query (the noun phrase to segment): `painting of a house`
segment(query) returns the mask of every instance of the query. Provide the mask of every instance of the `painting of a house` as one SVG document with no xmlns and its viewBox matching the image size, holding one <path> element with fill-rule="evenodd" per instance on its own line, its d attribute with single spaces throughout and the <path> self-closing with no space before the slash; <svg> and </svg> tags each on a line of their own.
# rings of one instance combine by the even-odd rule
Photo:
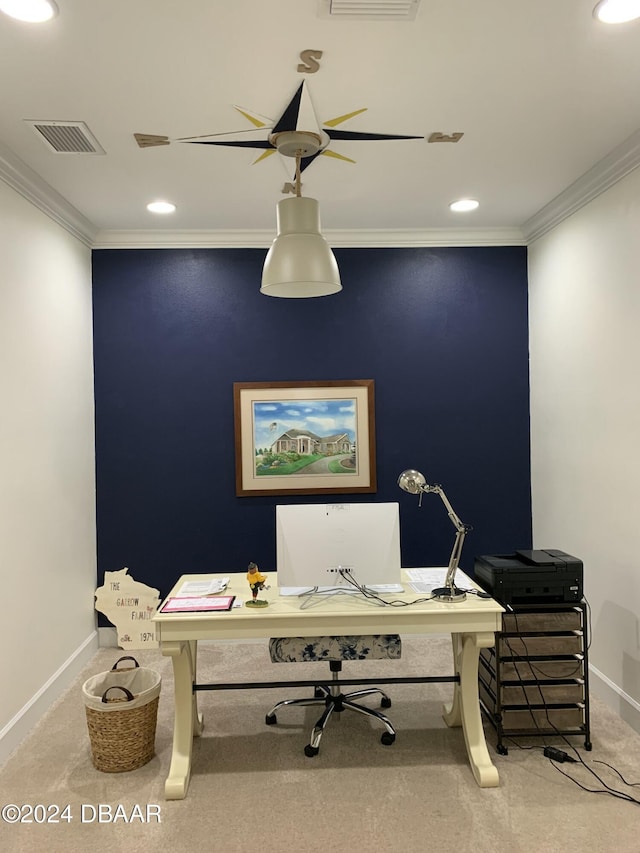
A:
<svg viewBox="0 0 640 853">
<path fill-rule="evenodd" d="M 270 400 L 255 402 L 253 408 L 255 475 L 261 478 L 268 476 L 316 476 L 355 475 L 358 469 L 356 448 L 357 420 L 355 400 L 350 398 L 332 399 L 307 399 L 301 402 Z"/>
<path fill-rule="evenodd" d="M 236 489 L 238 495 L 263 494 L 313 494 L 331 491 L 335 493 L 371 492 L 376 490 L 373 403 L 373 380 L 345 380 L 322 383 L 314 382 L 234 383 L 234 402 L 236 450 Z"/>
<path fill-rule="evenodd" d="M 304 455 L 319 453 L 325 455 L 332 455 L 351 452 L 354 448 L 353 444 L 348 434 L 344 432 L 326 436 L 320 436 L 307 430 L 289 429 L 272 443 L 271 448 L 273 453 L 292 451 Z"/>
</svg>

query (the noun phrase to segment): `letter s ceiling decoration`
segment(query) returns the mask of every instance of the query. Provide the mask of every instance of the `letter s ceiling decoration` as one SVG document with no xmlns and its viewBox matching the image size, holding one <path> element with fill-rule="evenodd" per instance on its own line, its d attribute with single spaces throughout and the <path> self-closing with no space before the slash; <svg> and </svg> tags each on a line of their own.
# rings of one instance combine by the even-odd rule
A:
<svg viewBox="0 0 640 853">
<path fill-rule="evenodd" d="M 259 149 L 263 152 L 253 163 L 259 162 L 277 152 L 289 158 L 295 156 L 297 151 L 301 151 L 300 172 L 308 168 L 318 156 L 326 156 L 352 163 L 356 161 L 330 148 L 333 142 L 353 141 L 406 140 L 425 139 L 421 136 L 358 132 L 335 129 L 338 125 L 366 111 L 366 107 L 322 122 L 318 120 L 312 105 L 306 81 L 302 81 L 278 118 L 274 120 L 239 107 L 233 107 L 253 125 L 255 129 L 207 134 L 201 136 L 172 139 L 166 136 L 135 133 L 134 137 L 139 147 L 144 148 L 168 145 L 174 142 L 204 145 Z M 319 67 L 317 60 L 322 55 L 321 51 L 304 50 L 300 54 L 301 63 L 296 68 L 303 73 L 315 73 Z M 464 135 L 460 132 L 453 134 L 431 133 L 428 142 L 457 142 Z M 222 140 L 214 137 L 227 137 Z M 286 184 L 284 192 L 289 191 Z"/>
</svg>

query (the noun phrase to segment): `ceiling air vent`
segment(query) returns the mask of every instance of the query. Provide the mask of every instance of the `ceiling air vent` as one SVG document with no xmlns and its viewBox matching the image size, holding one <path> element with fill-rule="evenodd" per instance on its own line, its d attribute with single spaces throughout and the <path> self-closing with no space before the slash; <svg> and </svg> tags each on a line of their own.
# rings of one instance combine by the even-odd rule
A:
<svg viewBox="0 0 640 853">
<path fill-rule="evenodd" d="M 57 153 L 92 154 L 105 154 L 104 150 L 83 121 L 53 121 L 25 120 L 52 151 Z"/>
<path fill-rule="evenodd" d="M 342 18 L 354 18 L 376 20 L 414 20 L 420 0 L 320 0 L 319 5 L 319 17 Z"/>
</svg>

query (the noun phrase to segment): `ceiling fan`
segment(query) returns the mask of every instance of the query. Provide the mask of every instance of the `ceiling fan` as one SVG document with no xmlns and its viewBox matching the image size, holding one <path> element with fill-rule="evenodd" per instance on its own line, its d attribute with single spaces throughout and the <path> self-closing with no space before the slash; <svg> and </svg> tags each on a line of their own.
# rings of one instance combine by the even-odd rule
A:
<svg viewBox="0 0 640 853">
<path fill-rule="evenodd" d="M 353 159 L 330 149 L 331 144 L 335 141 L 366 141 L 420 139 L 425 138 L 420 136 L 359 132 L 337 129 L 338 125 L 366 111 L 366 107 L 323 122 L 318 120 L 312 105 L 306 82 L 302 81 L 280 116 L 275 120 L 254 114 L 236 106 L 237 110 L 254 125 L 255 130 L 211 134 L 195 137 L 186 137 L 172 140 L 167 136 L 135 133 L 134 137 L 139 147 L 144 148 L 168 145 L 174 142 L 204 145 L 256 149 L 264 151 L 253 163 L 259 162 L 277 152 L 284 156 L 296 158 L 300 173 L 310 166 L 318 156 L 328 156 L 348 162 L 355 163 Z M 445 141 L 436 138 L 428 141 Z M 216 137 L 230 137 L 223 140 Z M 252 134 L 252 138 L 247 138 L 247 134 Z"/>
</svg>

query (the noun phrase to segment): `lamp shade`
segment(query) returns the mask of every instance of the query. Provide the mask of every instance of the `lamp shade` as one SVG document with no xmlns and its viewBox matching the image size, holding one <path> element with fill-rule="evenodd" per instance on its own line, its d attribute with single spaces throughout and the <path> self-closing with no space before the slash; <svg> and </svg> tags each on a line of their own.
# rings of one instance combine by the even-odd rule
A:
<svg viewBox="0 0 640 853">
<path fill-rule="evenodd" d="M 338 267 L 332 251 L 320 232 L 319 206 L 317 200 L 306 197 L 297 196 L 281 200 L 277 206 L 277 236 L 268 252 L 263 269 L 261 292 L 266 295 L 284 298 L 307 298 L 334 294 L 342 289 Z"/>
<path fill-rule="evenodd" d="M 419 494 L 426 485 L 426 480 L 423 474 L 414 469 L 407 469 L 401 473 L 398 479 L 398 484 L 401 489 L 411 494 Z"/>
</svg>

